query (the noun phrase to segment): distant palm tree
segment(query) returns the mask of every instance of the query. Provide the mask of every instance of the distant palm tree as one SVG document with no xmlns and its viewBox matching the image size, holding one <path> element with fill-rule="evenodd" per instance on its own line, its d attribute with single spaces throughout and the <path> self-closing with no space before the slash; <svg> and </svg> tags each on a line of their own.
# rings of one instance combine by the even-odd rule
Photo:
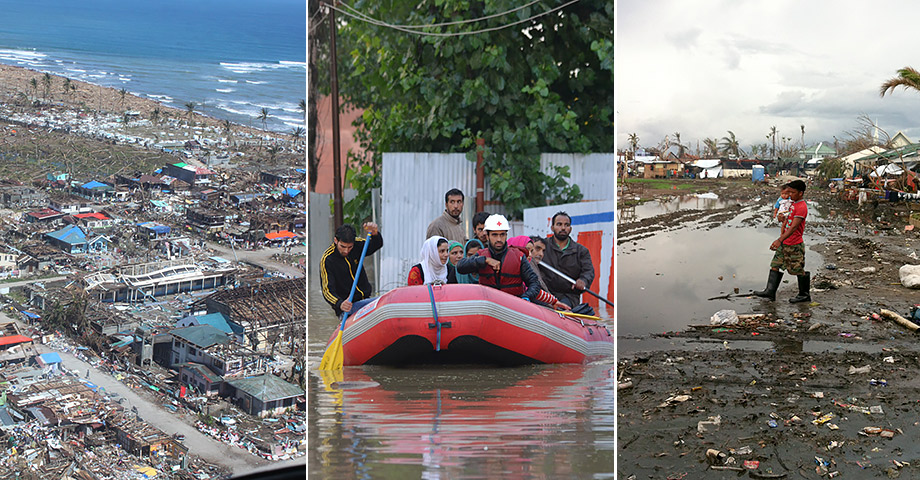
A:
<svg viewBox="0 0 920 480">
<path fill-rule="evenodd" d="M 307 103 L 305 99 L 301 99 L 299 103 L 299 107 L 302 112 L 304 118 L 306 121 L 307 109 Z"/>
<path fill-rule="evenodd" d="M 223 130 L 227 136 L 228 138 L 228 143 L 232 143 L 232 129 L 233 125 L 231 121 L 229 120 L 224 120 L 222 126 Z"/>
<path fill-rule="evenodd" d="M 189 131 L 189 135 L 191 138 L 191 127 L 193 115 L 197 105 L 195 102 L 188 102 L 184 104 L 187 111 L 187 123 Z"/>
<path fill-rule="evenodd" d="M 722 138 L 720 145 L 720 149 L 721 153 L 738 157 L 744 152 L 740 150 L 740 145 L 733 132 L 731 131 L 726 131 L 729 135 Z"/>
<path fill-rule="evenodd" d="M 294 127 L 291 133 L 292 142 L 295 146 L 300 140 L 304 136 L 305 132 L 304 128 L 300 127 Z"/>
<path fill-rule="evenodd" d="M 125 88 L 121 88 L 119 91 L 121 107 L 124 108 L 125 101 L 126 99 L 127 91 Z"/>
<path fill-rule="evenodd" d="M 38 85 L 38 81 L 36 78 L 32 78 L 29 82 L 32 92 L 32 97 L 34 98 L 37 94 Z"/>
<path fill-rule="evenodd" d="M 66 77 L 63 79 L 62 88 L 62 93 L 66 96 L 70 94 L 72 85 L 71 79 L 70 79 Z"/>
<path fill-rule="evenodd" d="M 50 97 L 51 93 L 52 82 L 52 78 L 50 74 L 46 72 L 43 76 L 42 83 L 43 83 L 44 91 L 43 98 L 47 99 Z"/>
<path fill-rule="evenodd" d="M 771 138 L 772 142 L 771 157 L 776 158 L 776 140 L 777 130 L 776 126 L 771 126 L 770 132 L 767 136 L 767 138 Z"/>
<path fill-rule="evenodd" d="M 680 133 L 675 131 L 674 136 L 676 140 L 672 142 L 671 141 L 669 146 L 676 146 L 678 149 L 678 158 L 683 158 L 686 148 L 686 146 L 682 144 L 680 137 Z"/>
<path fill-rule="evenodd" d="M 710 157 L 714 157 L 719 155 L 719 147 L 717 138 L 705 138 L 703 141 L 705 154 Z"/>
<path fill-rule="evenodd" d="M 805 146 L 804 140 L 805 130 L 805 126 L 803 123 L 801 126 L 801 138 L 802 148 L 806 147 Z"/>
<path fill-rule="evenodd" d="M 920 72 L 919 72 L 911 67 L 904 67 L 904 68 L 897 70 L 898 76 L 885 81 L 880 88 L 880 96 L 884 97 L 886 93 L 893 92 L 896 87 L 900 86 L 907 90 L 911 90 L 920 91 Z"/>
<path fill-rule="evenodd" d="M 633 154 L 633 159 L 635 158 L 635 154 L 639 144 L 639 138 L 637 134 L 635 133 L 630 133 L 628 137 L 628 141 L 631 148 L 631 150 Z"/>
<path fill-rule="evenodd" d="M 267 130 L 267 120 L 269 116 L 269 111 L 267 108 L 263 107 L 260 111 L 258 118 L 261 121 L 263 125 L 263 130 Z"/>
<path fill-rule="evenodd" d="M 276 158 L 277 155 L 280 151 L 281 150 L 279 146 L 275 145 L 271 145 L 267 150 L 269 154 L 270 158 L 270 164 L 274 166 Z"/>
<path fill-rule="evenodd" d="M 159 106 L 157 106 L 151 111 L 150 116 L 151 121 L 154 125 L 158 125 L 159 119 L 161 115 L 161 110 Z"/>
</svg>

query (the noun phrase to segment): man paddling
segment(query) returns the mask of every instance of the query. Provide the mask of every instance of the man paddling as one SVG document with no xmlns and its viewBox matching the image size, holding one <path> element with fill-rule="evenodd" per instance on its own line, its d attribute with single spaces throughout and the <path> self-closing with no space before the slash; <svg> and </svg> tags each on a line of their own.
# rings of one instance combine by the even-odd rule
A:
<svg viewBox="0 0 920 480">
<path fill-rule="evenodd" d="M 543 262 L 576 280 L 574 284 L 547 270 L 542 270 L 542 277 L 545 281 L 550 293 L 569 306 L 574 307 L 579 304 L 582 291 L 590 287 L 595 275 L 594 267 L 591 258 L 590 253 L 587 248 L 571 240 L 571 217 L 565 212 L 559 211 L 552 218 L 552 229 L 553 235 L 544 252 Z"/>
<path fill-rule="evenodd" d="M 320 275 L 322 292 L 325 300 L 331 305 L 337 317 L 341 316 L 343 312 L 354 313 L 371 300 L 372 287 L 366 275 L 366 270 L 362 269 L 358 277 L 358 281 L 352 301 L 347 301 L 364 245 L 365 239 L 356 237 L 355 229 L 351 225 L 345 224 L 336 230 L 333 243 L 323 254 L 320 264 Z M 376 223 L 368 222 L 363 227 L 366 232 L 371 234 L 367 252 L 368 257 L 382 247 L 383 241 Z"/>
<path fill-rule="evenodd" d="M 493 214 L 487 218 L 484 225 L 489 241 L 488 248 L 481 249 L 477 255 L 461 259 L 457 267 L 457 272 L 461 274 L 479 273 L 479 285 L 486 285 L 523 298 L 533 301 L 539 298 L 540 289 L 539 280 L 521 251 L 515 248 L 507 248 L 508 221 L 503 215 Z"/>
</svg>

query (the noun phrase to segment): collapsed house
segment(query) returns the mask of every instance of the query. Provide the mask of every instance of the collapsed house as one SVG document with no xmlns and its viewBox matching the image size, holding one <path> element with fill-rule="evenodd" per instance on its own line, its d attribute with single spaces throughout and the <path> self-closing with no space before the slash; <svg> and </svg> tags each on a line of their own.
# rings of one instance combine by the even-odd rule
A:
<svg viewBox="0 0 920 480">
<path fill-rule="evenodd" d="M 86 292 L 92 297 L 104 302 L 143 302 L 148 299 L 154 300 L 162 296 L 212 289 L 232 283 L 238 270 L 232 264 L 216 261 L 204 261 L 196 262 L 186 259 L 179 259 L 122 266 L 84 276 L 81 281 Z"/>
</svg>

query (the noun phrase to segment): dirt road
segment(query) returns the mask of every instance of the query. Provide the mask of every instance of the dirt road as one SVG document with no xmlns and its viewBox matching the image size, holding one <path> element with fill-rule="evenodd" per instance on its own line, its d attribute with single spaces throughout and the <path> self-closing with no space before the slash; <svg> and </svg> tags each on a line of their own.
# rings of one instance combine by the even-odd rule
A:
<svg viewBox="0 0 920 480">
<path fill-rule="evenodd" d="M 210 463 L 230 468 L 235 475 L 247 472 L 270 463 L 237 447 L 232 447 L 203 434 L 191 425 L 181 420 L 178 415 L 169 412 L 107 374 L 71 354 L 58 351 L 65 367 L 70 370 L 77 369 L 83 379 L 88 369 L 90 373 L 87 380 L 103 388 L 110 394 L 114 393 L 126 399 L 122 405 L 136 407 L 140 418 L 168 434 L 177 433 L 186 435 L 185 445 L 189 448 L 189 452 L 200 457 Z M 36 349 L 40 354 L 57 351 L 45 345 L 36 345 Z"/>
</svg>

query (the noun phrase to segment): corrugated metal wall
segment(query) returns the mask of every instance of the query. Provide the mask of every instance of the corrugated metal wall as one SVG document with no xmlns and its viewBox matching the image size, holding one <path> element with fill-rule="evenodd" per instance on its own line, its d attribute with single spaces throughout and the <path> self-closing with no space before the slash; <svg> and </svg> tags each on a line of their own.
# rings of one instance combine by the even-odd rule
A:
<svg viewBox="0 0 920 480">
<path fill-rule="evenodd" d="M 385 246 L 379 253 L 380 266 L 378 291 L 384 292 L 405 284 L 409 269 L 417 262 L 428 224 L 444 211 L 444 195 L 450 188 L 459 188 L 466 196 L 462 218 L 468 235 L 472 234 L 470 222 L 475 211 L 475 163 L 467 160 L 465 154 L 415 153 L 384 153 L 382 164 L 382 178 L 380 224 Z M 569 165 L 571 174 L 570 182 L 578 184 L 586 200 L 613 200 L 615 196 L 615 156 L 611 154 L 542 154 L 541 169 L 549 174 L 551 165 Z M 486 211 L 503 213 L 504 209 L 495 205 L 486 207 Z M 491 198 L 491 190 L 486 178 L 485 197 L 487 201 Z"/>
</svg>

